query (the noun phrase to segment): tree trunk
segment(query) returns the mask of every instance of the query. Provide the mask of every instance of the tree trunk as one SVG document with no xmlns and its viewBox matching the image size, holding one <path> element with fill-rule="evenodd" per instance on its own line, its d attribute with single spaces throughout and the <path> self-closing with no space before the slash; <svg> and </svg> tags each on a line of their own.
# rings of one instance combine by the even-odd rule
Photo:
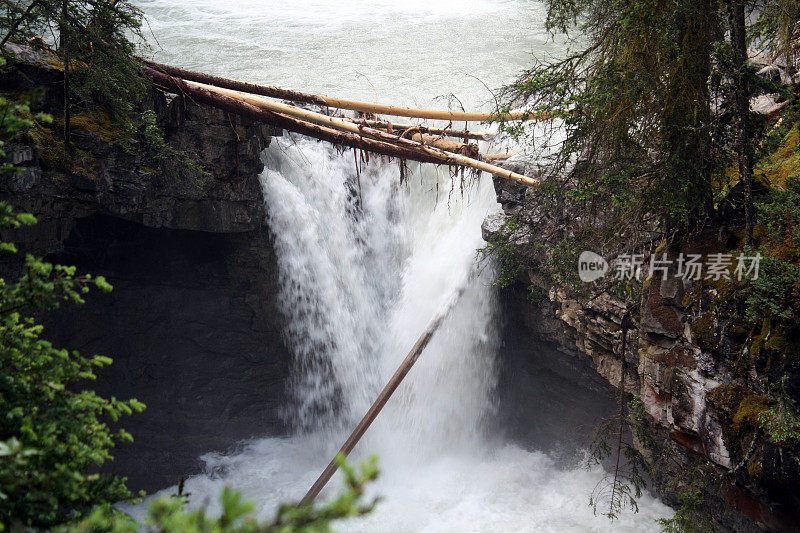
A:
<svg viewBox="0 0 800 533">
<path fill-rule="evenodd" d="M 338 145 L 369 151 L 381 155 L 407 160 L 414 160 L 427 163 L 442 163 L 436 158 L 427 156 L 403 147 L 376 141 L 356 135 L 320 126 L 261 109 L 245 102 L 196 87 L 189 86 L 182 80 L 151 69 L 144 68 L 156 84 L 164 89 L 187 96 L 191 99 L 250 119 Z"/>
<path fill-rule="evenodd" d="M 63 80 L 64 98 L 64 123 L 63 134 L 66 152 L 72 153 L 71 140 L 71 131 L 70 124 L 71 120 L 70 107 L 70 57 L 68 27 L 68 0 L 62 0 L 62 6 L 60 36 L 60 43 L 61 53 L 64 65 L 64 76 Z"/>
<path fill-rule="evenodd" d="M 29 4 L 25 12 L 16 20 L 13 23 L 6 34 L 0 42 L 0 48 L 2 48 L 6 43 L 14 34 L 18 30 L 20 26 L 33 12 L 33 10 L 42 3 L 36 0 Z"/>
<path fill-rule="evenodd" d="M 447 316 L 463 293 L 463 288 L 457 292 L 455 297 L 429 324 L 373 403 L 361 420 L 337 453 L 347 457 L 378 415 L 417 360 L 441 324 Z M 300 504 L 311 504 L 339 467 L 334 457 L 303 498 Z"/>
<path fill-rule="evenodd" d="M 246 93 L 298 102 L 306 103 L 338 109 L 346 109 L 375 114 L 454 121 L 456 120 L 473 121 L 502 120 L 506 121 L 547 118 L 533 113 L 508 113 L 500 115 L 495 113 L 479 113 L 421 109 L 371 103 L 311 94 L 270 86 L 266 86 L 219 77 L 152 62 L 146 61 L 147 65 L 154 69 L 178 78 Z"/>
<path fill-rule="evenodd" d="M 738 138 L 738 159 L 739 177 L 744 187 L 745 233 L 745 241 L 747 245 L 752 245 L 753 239 L 754 213 L 752 190 L 753 166 L 753 152 L 750 122 L 750 93 L 749 82 L 746 70 L 747 66 L 746 21 L 744 0 L 734 0 L 728 3 L 731 42 L 733 54 L 734 72 L 734 88 L 737 118 L 739 127 Z"/>
</svg>

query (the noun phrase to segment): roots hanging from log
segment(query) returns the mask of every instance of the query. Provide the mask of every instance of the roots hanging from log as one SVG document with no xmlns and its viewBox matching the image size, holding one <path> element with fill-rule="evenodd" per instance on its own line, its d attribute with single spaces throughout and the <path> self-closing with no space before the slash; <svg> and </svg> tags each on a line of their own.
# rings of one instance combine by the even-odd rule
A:
<svg viewBox="0 0 800 533">
<path fill-rule="evenodd" d="M 486 113 L 455 111 L 433 110 L 378 104 L 311 94 L 269 86 L 260 85 L 178 68 L 149 61 L 144 62 L 151 69 L 175 77 L 218 87 L 262 96 L 335 108 L 385 115 L 455 121 L 484 121 L 495 120 L 510 121 L 543 119 L 550 118 L 550 114 L 522 113 Z"/>
<path fill-rule="evenodd" d="M 401 134 L 405 131 L 412 128 L 420 128 L 421 132 L 426 134 L 444 137 L 458 138 L 476 140 L 490 140 L 496 136 L 494 132 L 482 131 L 456 130 L 448 128 L 444 128 L 424 127 L 419 125 L 399 123 L 395 123 L 381 120 L 364 120 L 363 122 L 368 126 L 378 129 L 385 130 L 389 133 L 394 133 Z M 342 117 L 353 122 L 363 123 L 362 121 L 358 121 Z"/>
<path fill-rule="evenodd" d="M 358 150 L 354 149 L 353 151 L 355 163 L 355 167 L 358 187 L 359 197 L 359 208 L 363 210 L 363 198 L 361 182 L 360 173 L 360 165 L 358 157 Z"/>
</svg>

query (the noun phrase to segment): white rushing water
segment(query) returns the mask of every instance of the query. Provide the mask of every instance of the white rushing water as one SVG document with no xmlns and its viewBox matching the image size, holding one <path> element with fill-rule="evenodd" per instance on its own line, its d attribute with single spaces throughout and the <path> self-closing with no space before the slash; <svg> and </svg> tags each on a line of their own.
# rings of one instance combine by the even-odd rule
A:
<svg viewBox="0 0 800 533">
<path fill-rule="evenodd" d="M 280 271 L 280 303 L 289 320 L 286 336 L 296 356 L 292 385 L 293 401 L 286 413 L 298 429 L 292 438 L 268 437 L 247 443 L 236 455 L 206 455 L 207 473 L 187 481 L 193 504 L 214 507 L 220 488 L 227 482 L 255 500 L 266 519 L 280 502 L 300 499 L 434 315 L 464 286 L 464 293 L 410 374 L 356 449 L 353 460 L 375 453 L 380 457 L 381 476 L 369 490 L 384 499 L 370 516 L 337 524 L 338 530 L 379 532 L 546 531 L 638 531 L 655 529 L 654 520 L 670 510 L 647 495 L 640 500 L 641 512 L 614 522 L 594 516 L 586 501 L 602 472 L 559 468 L 545 453 L 526 451 L 487 434 L 497 376 L 498 337 L 492 265 L 476 261 L 476 251 L 484 245 L 479 227 L 486 216 L 498 209 L 490 177 L 451 180 L 447 170 L 410 163 L 406 183 L 401 186 L 398 166 L 373 160 L 360 171 L 360 193 L 353 155 L 301 137 L 276 138 L 264 155 L 266 167 L 261 180 Z M 497 87 L 512 79 L 533 57 L 558 51 L 541 30 L 543 7 L 524 0 L 433 1 L 211 0 L 141 0 L 159 60 L 188 68 L 312 92 L 405 105 L 446 107 L 456 102 L 446 97 L 452 91 L 469 110 L 483 107 L 492 97 L 485 87 Z M 337 492 L 341 482 L 336 477 L 321 497 Z"/>
</svg>

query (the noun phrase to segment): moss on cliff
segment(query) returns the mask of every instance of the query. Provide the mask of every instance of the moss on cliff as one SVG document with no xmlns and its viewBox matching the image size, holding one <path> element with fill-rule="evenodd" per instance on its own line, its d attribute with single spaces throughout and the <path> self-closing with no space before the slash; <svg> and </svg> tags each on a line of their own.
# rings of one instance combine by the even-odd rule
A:
<svg viewBox="0 0 800 533">
<path fill-rule="evenodd" d="M 85 111 L 72 116 L 71 123 L 73 127 L 91 132 L 97 135 L 104 141 L 110 144 L 116 143 L 123 136 L 123 132 L 113 121 L 109 113 L 103 110 L 95 110 L 93 111 Z"/>
<path fill-rule="evenodd" d="M 63 139 L 54 133 L 53 127 L 63 127 L 63 117 L 56 117 L 52 127 L 39 123 L 35 123 L 28 132 L 28 137 L 36 146 L 42 165 L 43 172 L 53 178 L 59 180 L 67 179 L 69 175 L 74 174 L 85 177 L 93 181 L 97 179 L 98 163 L 96 159 L 86 151 L 75 146 L 71 151 L 67 151 Z"/>
</svg>

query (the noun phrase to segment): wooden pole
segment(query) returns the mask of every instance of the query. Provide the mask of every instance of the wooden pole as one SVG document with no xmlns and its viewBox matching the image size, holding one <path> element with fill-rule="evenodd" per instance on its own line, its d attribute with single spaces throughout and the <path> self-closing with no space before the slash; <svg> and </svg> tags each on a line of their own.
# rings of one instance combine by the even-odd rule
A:
<svg viewBox="0 0 800 533">
<path fill-rule="evenodd" d="M 347 457 L 378 415 L 418 359 L 436 331 L 453 308 L 465 289 L 461 288 L 450 302 L 429 324 L 371 406 L 337 453 Z M 300 502 L 302 504 L 311 504 L 339 467 L 335 457 L 324 470 Z"/>
<path fill-rule="evenodd" d="M 306 93 L 220 77 L 148 61 L 144 62 L 150 67 L 172 76 L 217 87 L 273 98 L 337 108 L 384 115 L 454 121 L 481 121 L 496 120 L 511 121 L 549 118 L 549 115 L 528 112 L 507 113 L 503 114 L 495 113 L 461 112 L 423 109 L 371 103 Z"/>
<path fill-rule="evenodd" d="M 413 140 L 390 134 L 386 132 L 344 120 L 340 118 L 329 116 L 279 102 L 263 97 L 189 81 L 184 81 L 188 87 L 197 87 L 242 101 L 263 109 L 297 118 L 301 120 L 348 132 L 367 136 L 388 143 L 395 143 L 441 159 L 442 163 L 455 166 L 465 166 L 480 170 L 530 186 L 540 186 L 540 180 L 528 177 L 489 163 L 459 154 L 445 151 Z"/>
<path fill-rule="evenodd" d="M 491 154 L 487 154 L 483 155 L 483 159 L 488 162 L 496 161 L 501 160 L 506 160 L 513 156 L 519 152 L 518 150 L 513 150 L 513 151 L 501 153 Z"/>
</svg>

